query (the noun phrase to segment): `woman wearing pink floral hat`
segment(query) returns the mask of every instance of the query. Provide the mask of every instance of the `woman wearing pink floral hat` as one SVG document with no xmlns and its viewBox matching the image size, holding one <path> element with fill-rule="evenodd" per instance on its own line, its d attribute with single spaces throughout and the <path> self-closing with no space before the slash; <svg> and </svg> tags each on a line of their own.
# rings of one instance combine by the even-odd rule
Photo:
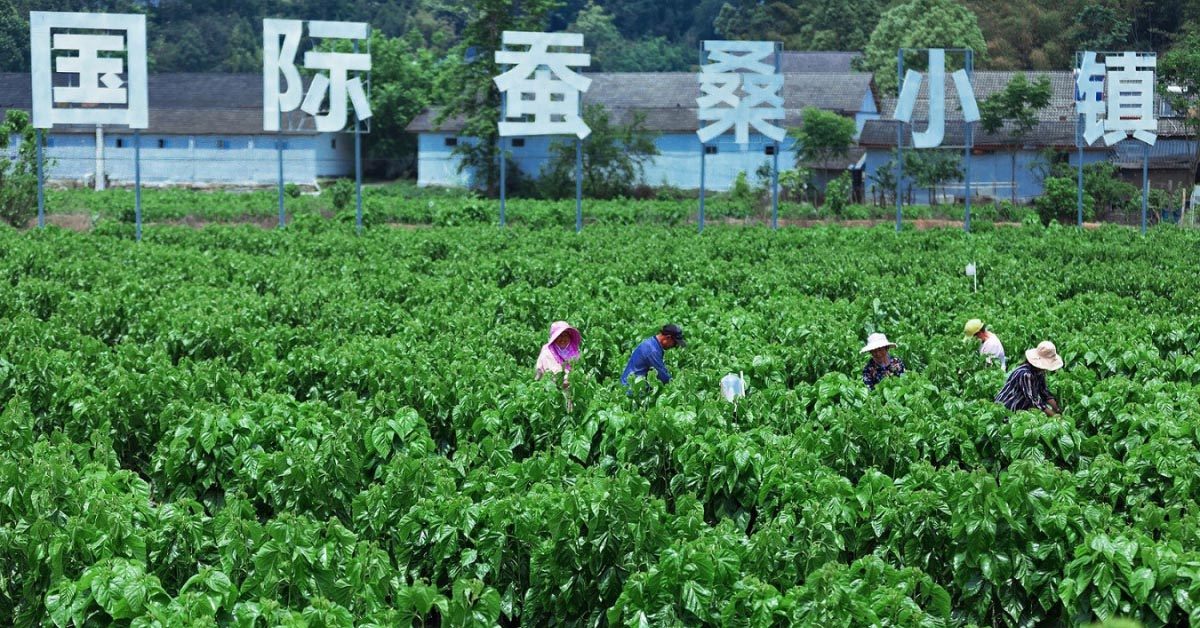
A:
<svg viewBox="0 0 1200 628">
<path fill-rule="evenodd" d="M 579 357 L 579 350 L 581 342 L 581 336 L 578 330 L 571 326 L 565 321 L 557 321 L 551 324 L 548 342 L 542 348 L 535 367 L 536 373 L 535 379 L 541 379 L 544 375 L 562 373 L 561 385 L 565 392 L 569 387 L 569 375 L 574 363 Z M 568 411 L 573 408 L 569 396 L 567 397 Z"/>
</svg>

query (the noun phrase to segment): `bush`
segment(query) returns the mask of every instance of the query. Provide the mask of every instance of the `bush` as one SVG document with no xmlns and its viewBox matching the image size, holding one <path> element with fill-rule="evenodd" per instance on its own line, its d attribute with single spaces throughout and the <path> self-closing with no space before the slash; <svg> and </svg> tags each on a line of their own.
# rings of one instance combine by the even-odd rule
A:
<svg viewBox="0 0 1200 628">
<path fill-rule="evenodd" d="M 301 189 L 297 184 L 293 183 L 288 183 L 284 185 L 284 193 L 287 197 L 292 198 L 298 198 L 301 193 Z"/>
<path fill-rule="evenodd" d="M 1037 212 L 1043 223 L 1048 223 L 1052 220 L 1072 223 L 1076 222 L 1078 210 L 1078 194 L 1076 182 L 1069 179 L 1056 177 L 1050 177 L 1045 180 L 1043 195 L 1036 199 Z M 1085 220 L 1092 220 L 1095 215 L 1095 205 L 1091 196 L 1084 194 L 1083 216 Z"/>
<path fill-rule="evenodd" d="M 338 179 L 330 189 L 330 195 L 331 201 L 335 209 L 340 210 L 344 210 L 349 206 L 356 195 L 354 182 L 347 179 Z"/>
<path fill-rule="evenodd" d="M 37 198 L 36 147 L 35 133 L 30 123 L 29 113 L 21 110 L 9 109 L 0 128 L 0 133 L 7 145 L 10 137 L 17 136 L 19 141 L 17 154 L 14 160 L 0 156 L 0 219 L 15 227 L 23 227 L 36 214 Z"/>
<path fill-rule="evenodd" d="M 844 212 L 849 202 L 852 183 L 849 172 L 844 172 L 826 185 L 826 204 L 828 208 L 834 215 L 841 216 Z"/>
</svg>

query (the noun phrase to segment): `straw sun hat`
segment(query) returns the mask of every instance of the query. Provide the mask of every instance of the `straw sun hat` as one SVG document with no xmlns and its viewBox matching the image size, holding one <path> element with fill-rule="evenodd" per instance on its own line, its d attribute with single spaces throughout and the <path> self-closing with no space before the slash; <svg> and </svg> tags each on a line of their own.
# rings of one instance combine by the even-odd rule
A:
<svg viewBox="0 0 1200 628">
<path fill-rule="evenodd" d="M 1036 348 L 1028 349 L 1025 353 L 1026 360 L 1037 368 L 1050 371 L 1055 371 L 1061 368 L 1065 364 L 1059 355 L 1054 344 L 1049 341 L 1042 341 Z"/>
<path fill-rule="evenodd" d="M 981 330 L 984 328 L 984 324 L 980 319 L 974 318 L 967 321 L 964 327 L 964 339 L 970 339 Z"/>
<path fill-rule="evenodd" d="M 884 333 L 873 333 L 868 336 L 867 343 L 860 351 L 860 353 L 865 353 L 884 347 L 892 348 L 897 346 L 896 344 L 889 341 Z"/>
</svg>

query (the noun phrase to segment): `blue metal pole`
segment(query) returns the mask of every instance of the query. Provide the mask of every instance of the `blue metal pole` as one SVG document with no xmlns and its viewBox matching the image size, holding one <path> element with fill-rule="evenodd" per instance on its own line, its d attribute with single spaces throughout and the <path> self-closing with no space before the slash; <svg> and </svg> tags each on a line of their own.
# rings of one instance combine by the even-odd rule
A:
<svg viewBox="0 0 1200 628">
<path fill-rule="evenodd" d="M 582 166 L 582 139 L 577 139 L 576 164 L 576 233 L 581 232 L 582 226 L 582 212 L 581 208 L 582 190 L 582 179 L 583 175 Z"/>
<path fill-rule="evenodd" d="M 896 191 L 896 231 L 900 233 L 902 226 L 903 161 L 902 155 L 903 151 L 903 132 L 904 126 L 903 122 L 898 120 L 897 123 L 897 168 Z M 898 81 L 897 94 L 899 98 L 903 85 L 903 64 L 904 50 L 899 49 L 897 59 L 897 77 Z"/>
<path fill-rule="evenodd" d="M 705 202 L 706 157 L 706 146 L 701 142 L 701 161 L 700 184 L 699 209 L 698 220 L 699 227 L 698 228 L 699 232 L 703 233 L 704 224 Z"/>
<path fill-rule="evenodd" d="M 285 228 L 285 198 L 284 165 L 284 156 L 282 134 L 280 129 L 277 133 L 276 143 L 278 167 L 278 214 L 279 220 L 278 224 L 279 228 Z"/>
<path fill-rule="evenodd" d="M 779 154 L 781 146 L 780 142 L 775 142 L 774 147 L 772 178 L 772 229 L 777 229 L 778 209 L 778 183 L 779 161 Z"/>
<path fill-rule="evenodd" d="M 37 173 L 37 191 L 38 213 L 38 225 L 39 229 L 44 227 L 45 218 L 44 195 L 43 145 L 42 132 L 40 128 L 35 130 Z"/>
<path fill-rule="evenodd" d="M 964 227 L 966 232 L 970 233 L 971 213 L 971 157 L 973 141 L 973 137 L 971 123 L 964 120 L 965 150 L 965 196 Z M 966 69 L 968 77 L 968 84 L 974 85 L 970 80 L 973 69 L 973 51 L 970 49 L 966 49 Z"/>
<path fill-rule="evenodd" d="M 1149 189 L 1148 176 L 1148 164 L 1150 153 L 1150 144 L 1143 144 L 1144 153 L 1143 166 L 1143 186 L 1142 195 L 1141 218 L 1141 232 L 1145 233 L 1147 229 L 1148 193 Z"/>
<path fill-rule="evenodd" d="M 1083 178 L 1084 146 L 1083 135 L 1084 117 L 1081 113 L 1078 117 L 1077 128 L 1078 163 L 1077 164 L 1077 228 L 1082 229 L 1083 223 L 1083 193 L 1084 191 Z"/>
<path fill-rule="evenodd" d="M 363 223 L 362 200 L 362 173 L 361 150 L 361 127 L 357 110 L 355 110 L 354 122 L 355 124 L 354 134 L 355 142 L 355 166 L 356 188 L 356 233 L 361 236 Z M 357 54 L 359 50 L 359 43 L 356 39 L 353 44 L 353 52 Z"/>
<path fill-rule="evenodd" d="M 504 227 L 506 222 L 506 160 L 504 140 L 502 136 L 498 140 L 500 156 L 500 227 Z"/>
<path fill-rule="evenodd" d="M 136 240 L 140 241 L 142 233 L 142 214 L 141 191 L 140 162 L 140 129 L 134 129 L 134 136 L 135 160 L 135 236 Z"/>
</svg>

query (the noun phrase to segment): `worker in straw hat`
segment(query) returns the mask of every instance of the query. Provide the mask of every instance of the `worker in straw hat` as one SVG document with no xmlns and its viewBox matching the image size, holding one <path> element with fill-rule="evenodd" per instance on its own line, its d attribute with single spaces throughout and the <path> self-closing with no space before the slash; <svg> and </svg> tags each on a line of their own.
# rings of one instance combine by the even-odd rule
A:
<svg viewBox="0 0 1200 628">
<path fill-rule="evenodd" d="M 869 335 L 865 346 L 861 349 L 859 353 L 870 353 L 871 358 L 864 368 L 862 374 L 863 382 L 872 390 L 885 376 L 901 376 L 905 371 L 904 363 L 900 358 L 890 355 L 889 349 L 898 346 L 888 340 L 885 334 L 879 333 L 874 333 Z"/>
<path fill-rule="evenodd" d="M 981 341 L 980 354 L 987 356 L 986 361 L 989 366 L 997 362 L 1002 370 L 1006 370 L 1006 358 L 1003 345 L 995 333 L 989 330 L 981 320 L 976 318 L 968 320 L 964 328 L 964 342 L 970 342 L 973 338 Z"/>
<path fill-rule="evenodd" d="M 1046 372 L 1059 370 L 1064 364 L 1053 342 L 1043 341 L 1036 347 L 1025 352 L 1026 361 L 1011 372 L 1002 388 L 996 396 L 995 401 L 1002 404 L 1011 411 L 1017 411 L 1037 408 L 1049 416 L 1061 415 L 1061 410 L 1057 401 L 1047 388 L 1046 379 Z"/>
</svg>

